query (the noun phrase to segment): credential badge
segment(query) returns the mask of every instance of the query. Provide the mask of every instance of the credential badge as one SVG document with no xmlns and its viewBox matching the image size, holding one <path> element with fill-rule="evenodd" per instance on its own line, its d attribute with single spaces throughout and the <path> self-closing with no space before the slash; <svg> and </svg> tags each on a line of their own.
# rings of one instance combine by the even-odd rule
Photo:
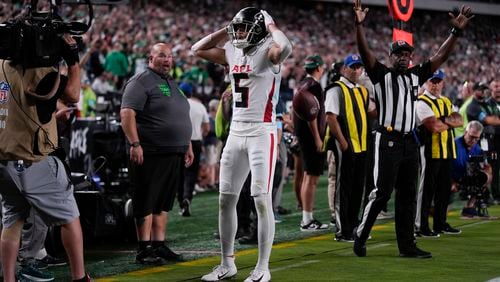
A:
<svg viewBox="0 0 500 282">
<path fill-rule="evenodd" d="M 10 94 L 10 85 L 4 81 L 0 81 L 0 104 L 3 104 L 7 102 Z"/>
</svg>

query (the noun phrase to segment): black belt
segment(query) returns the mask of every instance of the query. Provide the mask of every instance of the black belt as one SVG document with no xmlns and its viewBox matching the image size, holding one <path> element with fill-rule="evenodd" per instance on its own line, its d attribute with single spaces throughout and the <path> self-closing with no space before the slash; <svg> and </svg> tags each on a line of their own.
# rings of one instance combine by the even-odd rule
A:
<svg viewBox="0 0 500 282">
<path fill-rule="evenodd" d="M 411 138 L 413 139 L 414 137 L 413 131 L 407 132 L 406 133 L 394 130 L 390 127 L 383 127 L 381 126 L 376 128 L 376 131 L 381 133 L 384 134 L 398 138 L 404 139 Z"/>
</svg>

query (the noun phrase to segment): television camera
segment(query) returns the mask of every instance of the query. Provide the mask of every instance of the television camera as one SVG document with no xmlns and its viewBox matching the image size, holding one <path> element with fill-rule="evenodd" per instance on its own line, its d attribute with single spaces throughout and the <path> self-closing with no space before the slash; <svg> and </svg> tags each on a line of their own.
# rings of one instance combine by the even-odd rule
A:
<svg viewBox="0 0 500 282">
<path fill-rule="evenodd" d="M 461 193 L 462 198 L 469 199 L 475 198 L 475 207 L 479 216 L 488 216 L 487 204 L 487 200 L 489 196 L 488 190 L 485 186 L 488 180 L 488 175 L 482 170 L 482 165 L 485 161 L 484 156 L 471 156 L 469 160 L 466 165 L 466 175 L 462 179 L 460 183 L 460 187 Z"/>
<path fill-rule="evenodd" d="M 48 67 L 56 65 L 61 59 L 61 55 L 65 44 L 62 38 L 63 33 L 67 33 L 73 36 L 81 49 L 83 42 L 79 35 L 83 34 L 90 28 L 93 18 L 93 10 L 90 0 L 84 1 L 88 8 L 89 17 L 87 23 L 77 22 L 64 22 L 58 13 L 58 8 L 61 4 L 61 0 L 50 0 L 50 9 L 47 11 L 37 11 L 38 0 L 32 0 L 30 5 L 27 5 L 24 12 L 19 16 L 6 22 L 0 24 L 0 59 L 10 60 L 21 65 L 25 68 L 29 68 Z"/>
</svg>

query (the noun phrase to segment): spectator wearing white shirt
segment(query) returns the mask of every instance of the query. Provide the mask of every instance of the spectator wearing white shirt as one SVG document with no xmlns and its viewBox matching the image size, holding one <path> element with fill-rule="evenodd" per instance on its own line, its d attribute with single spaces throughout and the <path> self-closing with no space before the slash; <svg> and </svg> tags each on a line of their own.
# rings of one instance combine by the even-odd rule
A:
<svg viewBox="0 0 500 282">
<path fill-rule="evenodd" d="M 185 177 L 183 191 L 179 191 L 178 196 L 178 200 L 180 204 L 180 215 L 187 217 L 191 215 L 190 209 L 194 188 L 197 181 L 200 163 L 203 141 L 203 137 L 207 134 L 210 129 L 209 116 L 206 108 L 201 101 L 196 95 L 193 95 L 193 88 L 191 84 L 187 83 L 182 83 L 179 87 L 186 96 L 190 98 L 188 100 L 190 107 L 190 117 L 192 125 L 192 133 L 191 140 L 194 156 L 193 164 L 189 167 L 185 169 Z"/>
</svg>

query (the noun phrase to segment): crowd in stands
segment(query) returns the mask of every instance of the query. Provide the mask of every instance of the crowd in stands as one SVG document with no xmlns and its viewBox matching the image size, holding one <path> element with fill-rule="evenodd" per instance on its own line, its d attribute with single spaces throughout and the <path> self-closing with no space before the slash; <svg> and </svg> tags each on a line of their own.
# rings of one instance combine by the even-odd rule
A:
<svg viewBox="0 0 500 282">
<path fill-rule="evenodd" d="M 98 96 L 120 93 L 127 80 L 147 67 L 149 47 L 158 42 L 166 42 L 171 44 L 176 64 L 170 75 L 178 81 L 181 90 L 201 101 L 207 109 L 205 122 L 208 127 L 204 133 L 204 152 L 201 158 L 201 166 L 196 187 L 192 187 L 198 192 L 217 189 L 218 173 L 217 161 L 221 147 L 215 136 L 215 119 L 219 100 L 227 85 L 224 67 L 201 60 L 191 54 L 191 46 L 205 35 L 213 32 L 221 26 L 227 25 L 234 14 L 242 8 L 249 5 L 248 1 L 198 0 L 189 1 L 175 0 L 164 1 L 156 0 L 130 1 L 128 5 L 94 6 L 94 21 L 89 31 L 82 37 L 86 47 L 81 51 L 82 83 L 82 97 L 78 106 L 80 117 L 95 118 L 98 113 Z M 303 1 L 274 1 L 254 4 L 272 13 L 276 23 L 293 43 L 293 54 L 282 64 L 282 80 L 280 92 L 281 106 L 292 100 L 294 88 L 305 76 L 304 59 L 313 54 L 319 54 L 328 68 L 334 63 L 341 61 L 347 54 L 358 53 L 351 3 L 334 3 Z M 455 105 L 460 106 L 466 97 L 461 97 L 467 81 L 472 91 L 489 89 L 486 85 L 498 78 L 500 61 L 500 30 L 499 17 L 477 15 L 467 29 L 461 42 L 443 67 L 446 76 L 444 94 L 452 100 Z M 433 55 L 451 32 L 447 13 L 416 10 L 407 29 L 413 33 L 414 51 L 413 63 L 417 64 Z M 370 7 L 370 15 L 365 24 L 368 42 L 375 55 L 386 54 L 378 58 L 383 64 L 389 60 L 389 45 L 392 35 L 392 19 L 386 7 Z M 60 13 L 66 20 L 82 20 L 88 15 L 85 6 L 65 5 Z M 24 6 L 14 3 L 0 3 L 0 23 L 18 16 Z M 285 108 L 279 108 L 279 112 L 284 132 L 290 124 Z M 274 208 L 278 214 L 291 213 L 277 204 Z M 189 209 L 181 205 L 182 216 L 190 216 Z M 191 197 L 181 198 L 178 203 L 191 202 Z M 324 88 L 327 82 L 328 71 L 321 80 Z M 283 179 L 278 176 L 277 186 Z M 495 2 L 484 0 L 480 2 Z"/>
<path fill-rule="evenodd" d="M 142 70 L 147 62 L 147 46 L 154 42 L 163 41 L 171 43 L 176 57 L 177 67 L 173 75 L 180 80 L 193 84 L 196 92 L 207 96 L 203 101 L 207 104 L 211 97 L 220 95 L 225 72 L 220 67 L 200 61 L 190 54 L 190 46 L 204 34 L 212 32 L 222 25 L 227 24 L 230 18 L 242 7 L 249 4 L 244 1 L 224 1 L 220 0 L 202 1 L 152 1 L 132 1 L 129 5 L 107 6 L 94 6 L 95 19 L 91 28 L 84 36 L 88 51 L 92 48 L 98 50 L 98 58 L 107 71 L 111 71 L 118 83 L 118 91 L 125 78 Z M 262 8 L 273 12 L 278 24 L 291 39 L 294 47 L 293 52 L 284 67 L 283 77 L 287 83 L 282 87 L 285 92 L 305 75 L 301 63 L 308 54 L 320 54 L 328 65 L 341 59 L 347 54 L 356 52 L 354 29 L 350 4 L 315 2 L 301 2 L 276 1 L 261 3 Z M 465 81 L 491 81 L 499 71 L 500 58 L 496 55 L 500 50 L 499 24 L 495 17 L 478 15 L 471 24 L 465 35 L 469 44 L 460 44 L 444 68 L 448 76 L 446 94 L 456 100 Z M 433 54 L 449 33 L 448 16 L 446 12 L 434 12 L 415 10 L 409 28 L 413 33 L 416 55 L 413 62 L 417 63 Z M 392 20 L 386 8 L 373 7 L 369 10 L 372 14 L 367 23 L 367 37 L 371 39 L 369 43 L 376 54 L 387 54 L 383 61 L 387 59 L 388 42 L 392 35 Z M 0 7 L 0 21 L 5 21 L 15 16 L 17 11 L 23 10 L 20 4 L 2 3 Z M 70 18 L 83 19 L 87 14 L 85 6 L 65 5 L 62 14 Z M 95 67 L 88 64 L 84 67 L 91 71 Z"/>
</svg>

